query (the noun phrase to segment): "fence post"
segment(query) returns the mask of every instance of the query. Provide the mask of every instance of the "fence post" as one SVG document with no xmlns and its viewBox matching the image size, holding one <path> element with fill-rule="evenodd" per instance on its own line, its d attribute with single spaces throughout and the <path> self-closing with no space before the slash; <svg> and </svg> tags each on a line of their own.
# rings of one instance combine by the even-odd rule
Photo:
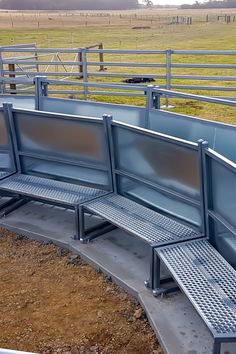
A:
<svg viewBox="0 0 236 354">
<path fill-rule="evenodd" d="M 149 129 L 150 122 L 149 121 L 149 115 L 150 109 L 154 107 L 153 92 L 154 85 L 148 85 L 146 88 L 146 108 L 145 115 L 144 128 Z"/>
<path fill-rule="evenodd" d="M 83 71 L 82 56 L 82 52 L 80 48 L 80 51 L 78 53 L 78 62 L 80 62 L 80 64 L 78 66 L 79 72 L 81 75 L 80 74 L 79 78 L 83 78 Z"/>
<path fill-rule="evenodd" d="M 99 59 L 100 63 L 104 63 L 104 54 L 103 52 L 99 52 Z M 103 43 L 101 43 L 98 45 L 98 49 L 101 50 L 105 49 L 103 47 Z M 100 70 L 98 71 L 104 71 L 104 65 L 102 64 L 100 64 Z"/>
<path fill-rule="evenodd" d="M 41 110 L 42 108 L 42 97 L 44 97 L 48 95 L 48 86 L 47 77 L 45 76 L 37 76 L 34 78 L 35 92 L 35 109 L 37 110 Z"/>
<path fill-rule="evenodd" d="M 9 78 L 15 78 L 15 65 L 13 62 L 12 64 L 8 64 L 8 68 L 10 72 L 13 72 L 13 74 L 9 74 Z M 11 90 L 16 91 L 16 84 L 14 83 L 10 83 L 10 94 L 16 94 L 16 92 L 11 92 L 13 91 Z"/>
<path fill-rule="evenodd" d="M 172 57 L 172 51 L 173 50 L 169 49 L 167 50 L 166 51 L 166 88 L 167 90 L 171 90 L 171 73 Z M 166 108 L 168 108 L 169 103 L 169 99 L 167 95 L 166 97 Z"/>
<path fill-rule="evenodd" d="M 82 59 L 83 75 L 83 83 L 87 83 L 88 82 L 88 78 L 87 63 L 87 48 L 82 48 Z M 85 84 L 84 86 L 84 99 L 87 100 L 88 92 L 88 88 Z"/>
<path fill-rule="evenodd" d="M 38 62 L 39 64 L 39 59 L 37 50 L 37 46 L 35 45 L 36 52 L 35 50 L 34 55 L 36 63 L 36 71 L 39 72 L 39 66 Z"/>
</svg>

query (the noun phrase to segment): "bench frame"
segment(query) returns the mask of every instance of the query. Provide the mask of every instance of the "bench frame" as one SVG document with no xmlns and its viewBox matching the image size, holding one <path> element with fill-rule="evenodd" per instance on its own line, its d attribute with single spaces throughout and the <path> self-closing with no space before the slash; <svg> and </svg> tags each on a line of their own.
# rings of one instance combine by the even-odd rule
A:
<svg viewBox="0 0 236 354">
<path fill-rule="evenodd" d="M 73 161 L 69 162 L 66 159 L 49 156 L 48 158 L 36 153 L 24 153 L 19 151 L 17 138 L 13 120 L 12 104 L 4 103 L 3 105 L 5 114 L 6 114 L 9 121 L 10 130 L 15 154 L 14 153 L 17 170 L 16 174 L 20 175 L 22 171 L 22 168 L 20 160 L 20 156 L 25 156 L 55 162 L 62 162 L 66 164 L 87 167 L 96 170 L 107 171 L 109 184 L 105 186 L 107 189 L 101 189 L 101 185 L 97 185 L 89 183 L 82 183 L 77 185 L 86 186 L 92 188 L 103 190 L 105 195 L 111 193 L 113 190 L 113 184 L 110 163 L 110 156 L 107 121 L 107 115 L 103 115 L 101 122 L 102 126 L 103 124 L 106 139 L 107 151 L 107 157 L 106 161 L 107 169 L 98 166 L 77 161 L 73 164 Z M 16 192 L 13 193 L 3 190 L 0 185 L 0 194 L 6 196 L 15 196 L 15 203 L 6 208 L 1 216 L 6 215 L 32 200 L 37 201 L 44 202 L 48 204 L 75 210 L 75 225 L 76 231 L 72 238 L 77 240 L 80 238 L 79 229 L 79 203 L 69 203 L 61 201 L 54 201 L 50 198 L 44 197 L 39 197 L 29 193 L 25 194 L 21 192 L 16 194 Z M 61 114 L 49 113 L 52 119 L 54 117 L 71 120 L 80 120 L 88 117 L 77 117 L 65 116 Z M 32 112 L 30 110 L 14 109 L 15 112 L 26 113 Z M 32 111 L 39 115 L 44 116 L 45 112 Z M 99 120 L 96 118 L 88 118 L 90 122 Z M 74 185 L 76 183 L 70 183 L 65 177 L 64 182 Z M 48 179 L 48 176 L 44 176 L 41 173 L 39 177 Z M 100 195 L 89 199 L 87 201 L 101 197 Z M 51 178 L 54 180 L 64 181 L 55 178 Z M 31 176 L 35 174 L 27 174 Z"/>
<path fill-rule="evenodd" d="M 150 247 L 150 278 L 144 282 L 146 286 L 154 289 L 155 285 L 154 266 L 154 254 L 155 248 L 177 243 L 184 242 L 188 240 L 196 239 L 205 237 L 206 233 L 205 213 L 203 191 L 204 193 L 203 180 L 203 175 L 202 156 L 204 147 L 207 143 L 202 140 L 198 141 L 200 180 L 200 205 L 202 225 L 199 233 L 199 237 L 190 237 L 183 240 L 175 240 L 171 242 L 156 242 L 150 243 L 146 242 Z M 112 124 L 120 126 L 123 123 L 113 122 L 112 117 L 110 114 L 107 118 L 109 137 L 110 150 L 111 154 L 111 162 L 113 179 L 114 195 L 119 195 L 117 185 L 117 175 L 124 176 L 135 179 L 142 184 L 156 187 L 160 191 L 164 191 L 169 195 L 186 201 L 187 203 L 196 205 L 191 198 L 184 197 L 179 194 L 160 186 L 152 184 L 151 182 L 146 182 L 140 177 L 133 176 L 128 173 L 117 170 L 115 162 L 116 156 L 116 152 L 114 151 L 114 147 L 111 128 Z M 85 230 L 85 214 L 87 213 L 99 216 L 98 214 L 94 214 L 87 207 L 86 202 L 79 205 L 79 215 L 80 223 L 79 228 L 80 240 L 82 243 L 86 243 L 93 239 L 102 235 L 106 232 L 111 230 L 114 228 L 119 228 L 128 233 L 132 236 L 137 237 L 135 233 L 130 232 L 119 224 L 119 222 L 113 222 L 110 225 L 111 229 L 109 229 L 109 217 L 97 227 L 95 227 Z M 162 134 L 145 130 L 145 134 L 152 137 L 156 135 L 161 136 L 162 139 L 168 141 L 168 137 Z M 144 130 L 142 128 L 133 127 L 127 124 L 123 124 L 131 130 Z M 177 138 L 173 138 L 179 145 L 184 144 L 182 140 Z M 167 283 L 170 279 L 168 276 L 168 278 L 162 279 L 161 282 Z M 130 200 L 133 198 L 121 196 Z M 176 221 L 181 224 L 180 220 Z M 133 200 L 138 203 L 136 200 Z M 151 208 L 146 207 L 147 209 Z"/>
<path fill-rule="evenodd" d="M 173 286 L 169 288 L 168 287 L 164 288 L 161 287 L 162 282 L 161 273 L 161 266 L 160 268 L 161 261 L 158 252 L 164 249 L 173 248 L 174 244 L 168 245 L 164 247 L 160 247 L 155 249 L 153 255 L 154 277 L 154 287 L 153 294 L 155 297 L 172 292 L 176 291 L 181 289 L 187 297 L 193 306 L 208 328 L 212 335 L 214 340 L 213 349 L 213 354 L 221 354 L 221 343 L 236 343 L 236 333 L 234 336 L 231 334 L 219 334 L 209 325 L 208 325 L 204 315 L 200 310 L 196 309 L 195 304 L 188 296 L 188 292 L 183 289 L 179 284 L 178 280 L 178 276 L 175 277 L 173 273 L 169 279 L 167 280 L 171 281 L 175 281 L 178 286 Z M 179 243 L 178 242 L 178 246 L 182 246 L 199 241 L 200 239 L 196 240 Z M 209 241 L 206 237 L 201 240 Z M 163 279 L 163 283 L 165 283 L 165 279 Z"/>
</svg>

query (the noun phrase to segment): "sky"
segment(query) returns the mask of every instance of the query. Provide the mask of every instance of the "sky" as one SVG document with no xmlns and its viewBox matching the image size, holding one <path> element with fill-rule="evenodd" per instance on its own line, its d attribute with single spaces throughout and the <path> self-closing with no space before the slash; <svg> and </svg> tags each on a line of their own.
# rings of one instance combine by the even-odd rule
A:
<svg viewBox="0 0 236 354">
<path fill-rule="evenodd" d="M 192 0 L 153 0 L 154 5 L 155 4 L 164 5 L 168 4 L 169 5 L 179 5 L 184 3 L 187 4 L 192 4 L 196 1 Z"/>
</svg>

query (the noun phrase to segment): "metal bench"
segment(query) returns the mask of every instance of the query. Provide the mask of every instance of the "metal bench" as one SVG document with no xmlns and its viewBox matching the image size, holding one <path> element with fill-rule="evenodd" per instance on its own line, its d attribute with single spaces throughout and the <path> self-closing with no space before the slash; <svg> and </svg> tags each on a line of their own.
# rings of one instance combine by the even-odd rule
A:
<svg viewBox="0 0 236 354">
<path fill-rule="evenodd" d="M 161 288 L 160 279 L 160 260 L 163 262 L 180 288 L 186 295 L 205 323 L 211 332 L 214 338 L 214 343 L 213 354 L 221 354 L 221 344 L 225 342 L 236 342 L 236 272 L 229 264 L 207 240 L 198 240 L 196 241 L 178 244 L 156 249 L 155 253 L 158 259 L 155 263 L 155 279 L 156 295 L 161 293 L 165 290 Z"/>
<path fill-rule="evenodd" d="M 79 217 L 78 208 L 81 203 L 112 192 L 112 184 L 106 116 L 102 119 L 64 116 L 59 114 L 13 109 L 11 105 L 5 105 L 5 111 L 7 111 L 12 129 L 12 133 L 18 173 L 0 182 L 0 194 L 16 195 L 20 197 L 20 202 L 7 209 L 5 213 L 12 211 L 29 200 L 36 200 L 50 204 L 64 207 L 75 210 L 75 223 L 76 229 L 74 237 L 79 239 Z"/>
<path fill-rule="evenodd" d="M 236 273 L 235 269 L 236 263 L 236 192 L 235 185 L 236 165 L 210 149 L 205 147 L 202 154 L 205 185 L 205 190 L 206 232 L 208 240 L 200 240 L 162 247 L 155 250 L 153 260 L 154 276 L 153 289 L 155 296 L 170 290 L 170 288 L 163 288 L 161 281 L 161 264 L 165 265 L 180 288 L 186 295 L 202 318 L 213 335 L 214 341 L 213 354 L 220 354 L 222 351 L 222 343 L 229 343 L 233 344 L 233 349 L 225 349 L 223 353 L 236 353 Z"/>
<path fill-rule="evenodd" d="M 201 153 L 202 141 L 199 145 L 186 142 L 125 124 L 114 122 L 110 120 L 109 125 L 114 185 L 114 193 L 80 205 L 79 211 L 80 215 L 80 241 L 86 242 L 103 234 L 104 230 L 100 228 L 96 230 L 86 227 L 84 217 L 86 213 L 93 214 L 134 236 L 139 238 L 150 246 L 150 279 L 145 283 L 153 287 L 153 265 L 151 261 L 154 248 L 183 241 L 204 237 L 203 202 L 201 198 Z M 181 167 L 187 161 L 191 167 L 190 175 L 183 186 L 184 172 Z M 168 180 L 162 176 L 167 175 Z"/>
<path fill-rule="evenodd" d="M 9 121 L 6 113 L 3 107 L 0 107 L 0 181 L 1 181 L 17 172 L 15 162 L 13 145 L 10 127 Z M 0 215 L 2 210 L 9 206 L 16 201 L 16 198 L 9 198 L 8 194 L 0 196 Z"/>
<path fill-rule="evenodd" d="M 0 180 L 1 180 L 15 173 L 16 173 L 16 167 L 15 162 L 13 145 L 10 127 L 9 121 L 6 115 L 5 109 L 0 107 Z"/>
</svg>

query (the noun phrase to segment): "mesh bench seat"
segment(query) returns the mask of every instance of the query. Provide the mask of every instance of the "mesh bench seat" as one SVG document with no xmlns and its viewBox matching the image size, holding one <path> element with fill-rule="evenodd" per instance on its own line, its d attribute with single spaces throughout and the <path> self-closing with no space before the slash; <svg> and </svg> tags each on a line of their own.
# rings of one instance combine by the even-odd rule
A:
<svg viewBox="0 0 236 354">
<path fill-rule="evenodd" d="M 4 171 L 0 171 L 0 180 L 1 180 L 15 173 L 15 172 Z"/>
<path fill-rule="evenodd" d="M 79 213 L 78 206 L 82 203 L 104 195 L 113 191 L 109 143 L 107 136 L 107 116 L 96 118 L 74 116 L 30 110 L 17 109 L 6 103 L 4 107 L 4 116 L 10 129 L 9 135 L 12 139 L 12 153 L 16 174 L 0 181 L 0 196 L 13 196 L 18 199 L 14 205 L 4 210 L 0 217 L 7 214 L 31 200 L 39 201 L 75 211 L 75 230 L 74 238 L 79 240 Z M 9 158 L 5 158 L 5 165 L 9 166 Z M 1 123 L 1 109 L 0 111 L 0 125 Z"/>
<path fill-rule="evenodd" d="M 74 206 L 91 199 L 102 195 L 107 193 L 106 191 L 88 187 L 55 180 L 29 175 L 18 174 L 10 177 L 0 182 L 0 189 L 17 194 L 23 195 L 49 201 L 52 201 L 65 204 L 72 205 Z"/>
<path fill-rule="evenodd" d="M 3 216 L 25 203 L 28 199 L 37 200 L 51 204 L 74 209 L 75 213 L 75 235 L 71 235 L 77 240 L 79 237 L 79 215 L 78 206 L 84 202 L 108 193 L 107 191 L 89 187 L 51 179 L 31 175 L 17 174 L 0 181 L 0 188 L 1 192 L 9 193 L 9 196 L 20 196 L 20 202 L 19 200 L 8 209 L 5 210 Z"/>
<path fill-rule="evenodd" d="M 158 247 L 169 244 L 194 239 L 201 237 L 199 233 L 192 229 L 169 218 L 134 201 L 120 195 L 113 193 L 81 205 L 80 208 L 80 236 L 81 241 L 86 242 L 92 238 L 101 235 L 101 231 L 90 236 L 84 225 L 84 214 L 87 212 L 98 216 L 119 228 L 125 231 L 131 235 L 139 238 L 151 246 L 151 252 L 153 252 L 154 247 Z M 152 263 L 149 283 L 151 287 L 153 280 L 152 268 Z"/>
<path fill-rule="evenodd" d="M 221 342 L 236 342 L 236 272 L 231 266 L 206 239 L 178 244 L 156 249 L 155 252 L 156 256 L 163 262 L 170 272 L 175 281 L 191 302 L 211 332 L 214 338 L 214 345 L 213 354 L 221 354 Z M 158 265 L 155 270 L 156 285 L 160 284 L 160 268 Z"/>
</svg>

